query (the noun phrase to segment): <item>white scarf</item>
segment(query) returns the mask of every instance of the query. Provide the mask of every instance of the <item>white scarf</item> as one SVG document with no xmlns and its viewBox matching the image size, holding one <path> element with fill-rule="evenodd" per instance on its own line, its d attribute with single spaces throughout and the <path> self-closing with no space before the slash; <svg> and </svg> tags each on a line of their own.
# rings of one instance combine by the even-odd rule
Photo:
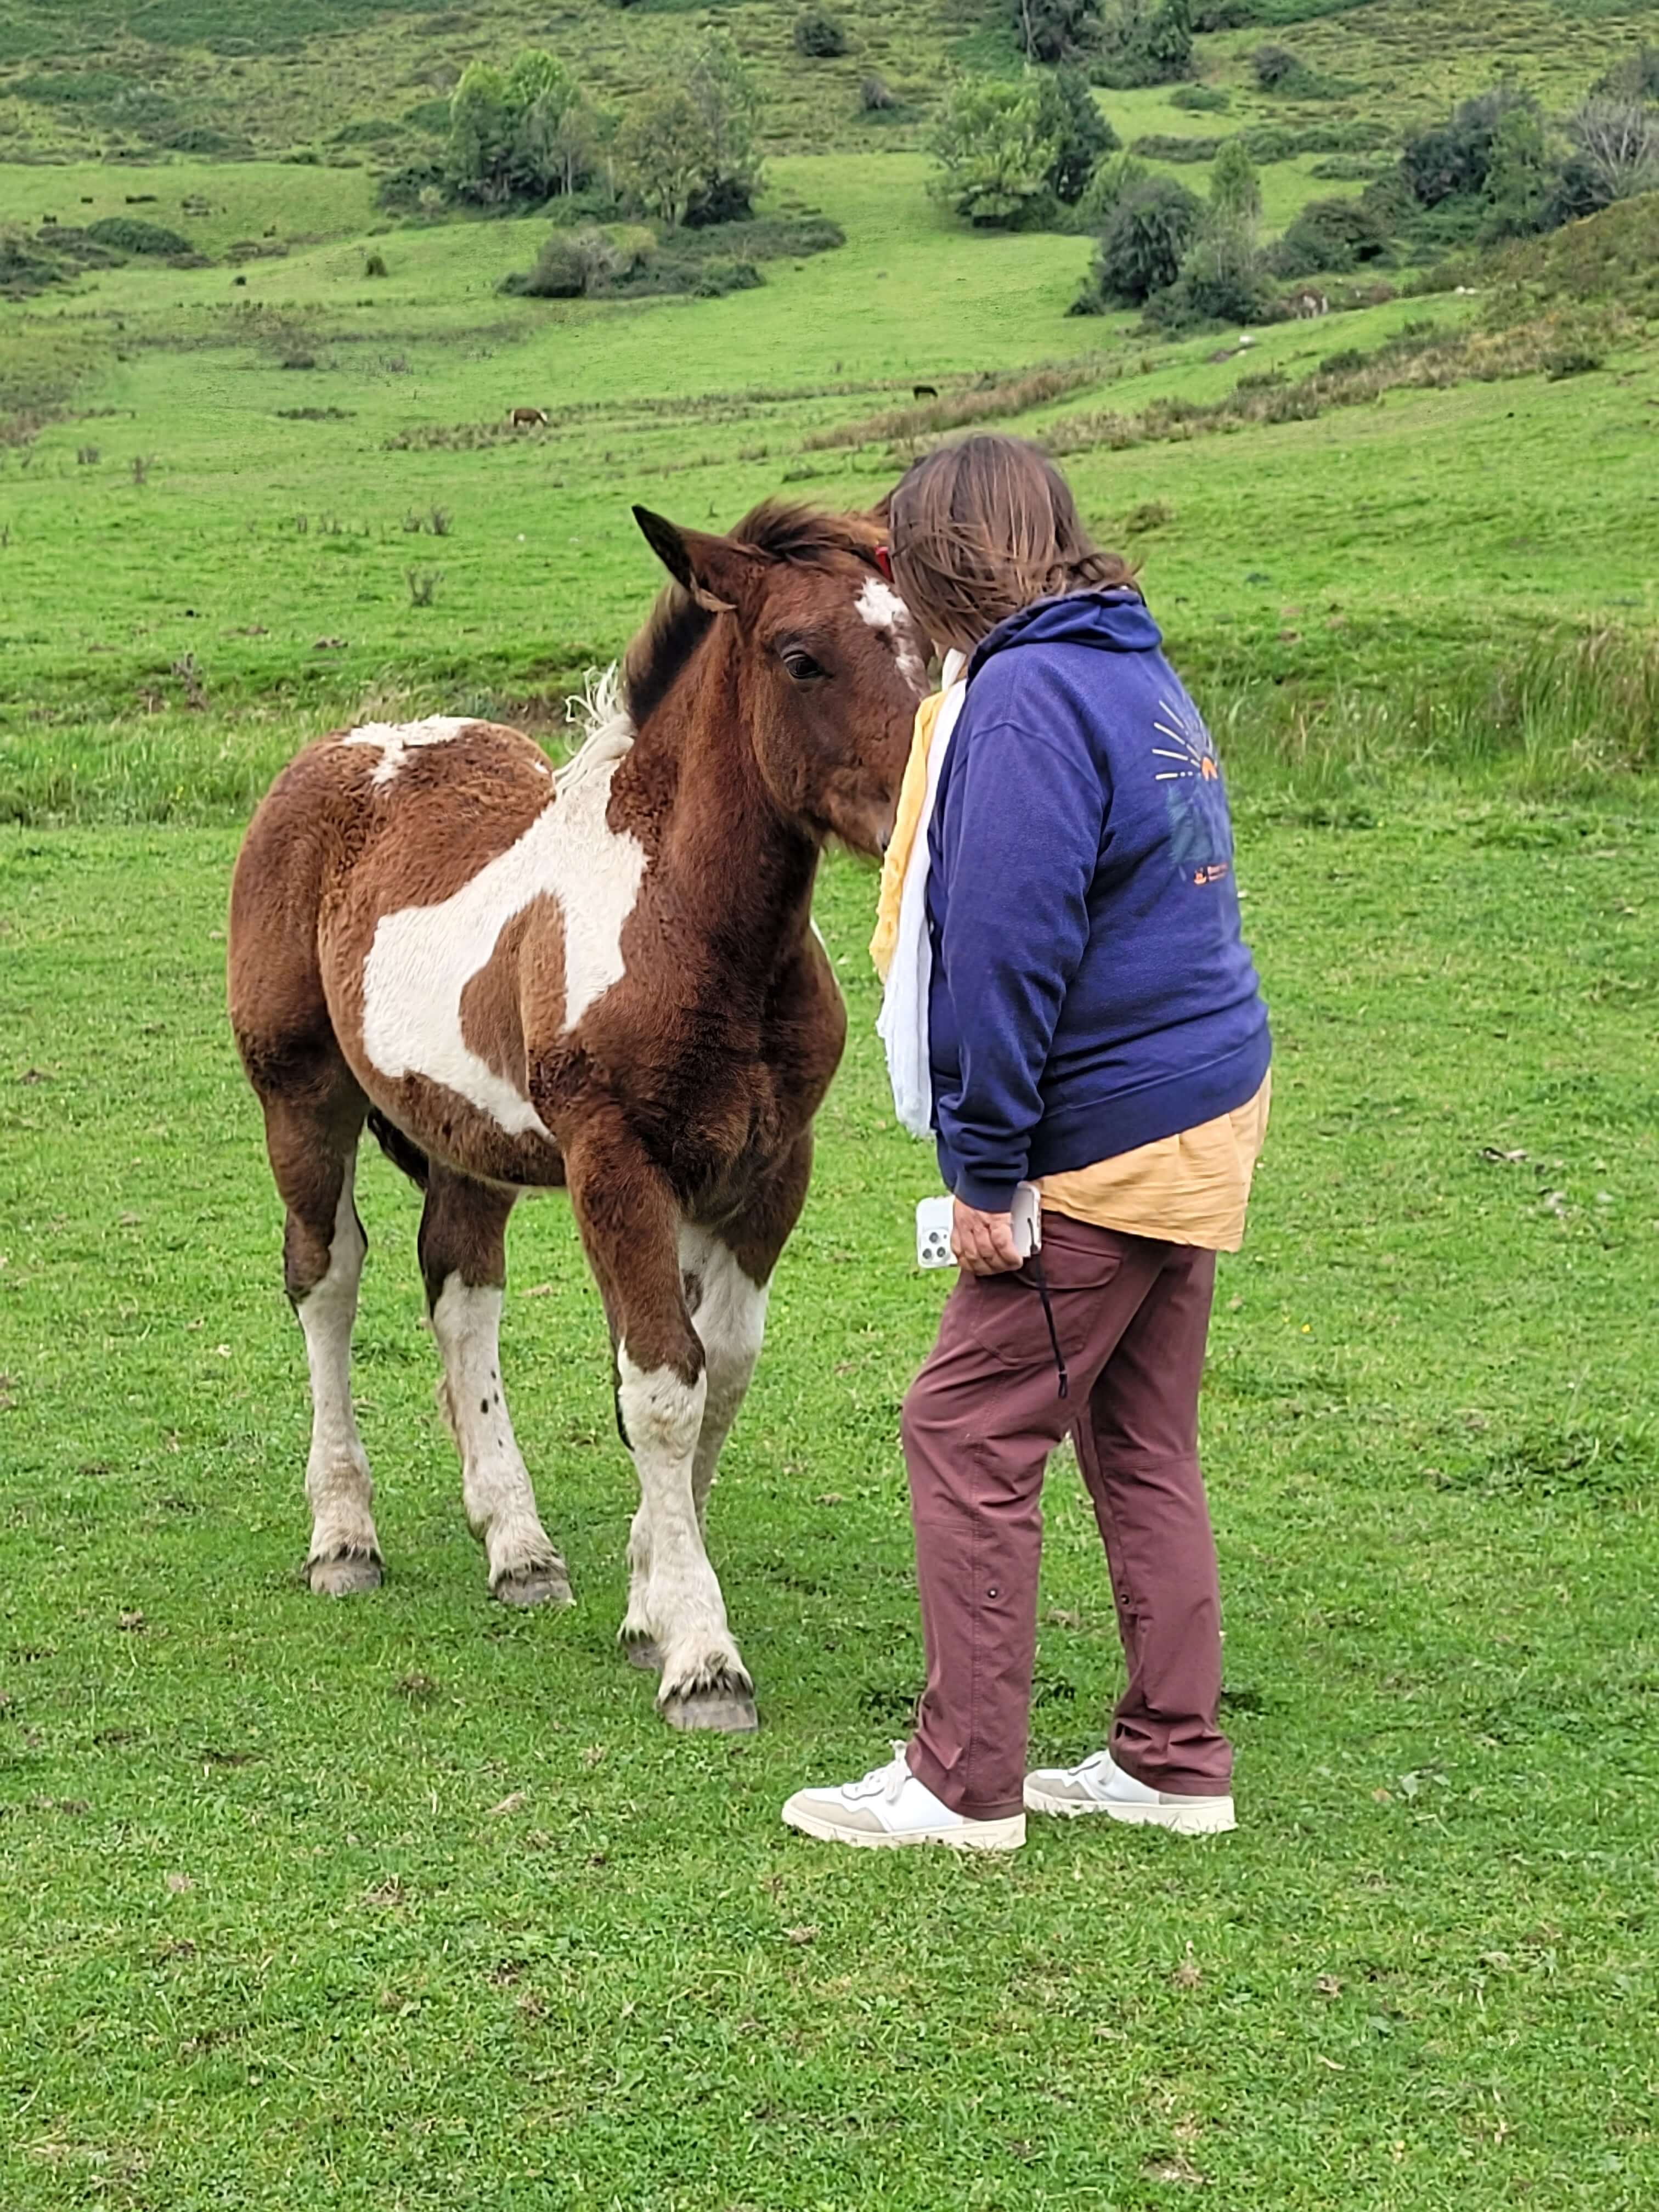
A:
<svg viewBox="0 0 1659 2212">
<path fill-rule="evenodd" d="M 954 650 L 946 656 L 942 673 L 945 693 L 928 749 L 924 799 L 903 879 L 896 943 L 876 1029 L 884 1047 L 896 1113 L 900 1123 L 917 1139 L 930 1136 L 933 1126 L 928 1025 L 931 950 L 927 910 L 930 828 L 942 765 L 966 696 L 966 655 Z"/>
</svg>

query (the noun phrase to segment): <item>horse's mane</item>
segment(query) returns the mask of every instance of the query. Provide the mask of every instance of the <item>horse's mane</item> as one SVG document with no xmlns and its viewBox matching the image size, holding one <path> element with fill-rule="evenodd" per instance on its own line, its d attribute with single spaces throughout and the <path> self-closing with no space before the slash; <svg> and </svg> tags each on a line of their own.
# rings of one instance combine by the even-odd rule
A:
<svg viewBox="0 0 1659 2212">
<path fill-rule="evenodd" d="M 627 649 L 622 665 L 622 702 L 636 729 L 655 710 L 714 620 L 679 584 L 670 582 L 661 592 L 648 617 Z M 735 541 L 755 547 L 780 560 L 806 565 L 820 564 L 841 552 L 870 562 L 880 535 L 873 520 L 860 515 L 835 514 L 769 500 L 756 507 L 729 533 Z"/>
</svg>

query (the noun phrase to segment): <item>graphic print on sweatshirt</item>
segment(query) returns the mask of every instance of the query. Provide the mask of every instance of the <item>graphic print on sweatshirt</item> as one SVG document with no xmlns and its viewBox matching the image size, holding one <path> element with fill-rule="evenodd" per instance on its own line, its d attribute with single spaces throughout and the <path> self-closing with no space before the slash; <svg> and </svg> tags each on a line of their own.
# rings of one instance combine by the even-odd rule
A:
<svg viewBox="0 0 1659 2212">
<path fill-rule="evenodd" d="M 1154 722 L 1155 780 L 1164 787 L 1170 825 L 1172 856 L 1192 884 L 1200 887 L 1224 881 L 1231 873 L 1233 849 L 1230 819 L 1219 763 L 1212 740 L 1200 714 L 1182 690 L 1177 689 L 1174 701 L 1160 695 Z"/>
</svg>

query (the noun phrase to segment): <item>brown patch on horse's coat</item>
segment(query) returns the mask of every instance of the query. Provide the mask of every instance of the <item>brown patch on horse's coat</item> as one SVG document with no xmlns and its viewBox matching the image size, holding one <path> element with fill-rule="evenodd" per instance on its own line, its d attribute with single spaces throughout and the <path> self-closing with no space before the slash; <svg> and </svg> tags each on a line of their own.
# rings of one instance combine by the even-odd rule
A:
<svg viewBox="0 0 1659 2212">
<path fill-rule="evenodd" d="M 556 898 L 538 895 L 506 925 L 487 963 L 477 970 L 463 989 L 459 1005 L 461 1033 L 467 1044 L 497 1073 L 529 1097 L 524 1037 L 527 1018 L 532 1030 L 557 1030 L 564 1025 L 562 915 Z"/>
</svg>

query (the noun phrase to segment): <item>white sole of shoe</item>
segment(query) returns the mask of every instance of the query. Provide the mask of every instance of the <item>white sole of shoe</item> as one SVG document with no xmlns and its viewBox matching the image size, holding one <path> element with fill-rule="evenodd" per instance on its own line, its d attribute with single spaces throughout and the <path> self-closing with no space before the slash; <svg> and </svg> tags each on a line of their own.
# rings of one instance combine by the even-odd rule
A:
<svg viewBox="0 0 1659 2212">
<path fill-rule="evenodd" d="M 1232 1797 L 1196 1798 L 1182 1803 L 1150 1803 L 1082 1802 L 1050 1796 L 1026 1783 L 1024 1796 L 1026 1809 L 1034 1813 L 1065 1818 L 1100 1814 L 1127 1825 L 1152 1825 L 1186 1837 L 1231 1832 L 1237 1825 Z"/>
<path fill-rule="evenodd" d="M 896 1832 L 868 1831 L 842 1827 L 831 1820 L 787 1805 L 782 1815 L 785 1824 L 815 1839 L 840 1843 L 858 1848 L 890 1849 L 934 1844 L 959 1850 L 1006 1852 L 1019 1849 L 1025 1841 L 1025 1824 L 1023 1814 L 1000 1820 L 967 1821 L 946 1830 L 927 1830 Z"/>
</svg>

